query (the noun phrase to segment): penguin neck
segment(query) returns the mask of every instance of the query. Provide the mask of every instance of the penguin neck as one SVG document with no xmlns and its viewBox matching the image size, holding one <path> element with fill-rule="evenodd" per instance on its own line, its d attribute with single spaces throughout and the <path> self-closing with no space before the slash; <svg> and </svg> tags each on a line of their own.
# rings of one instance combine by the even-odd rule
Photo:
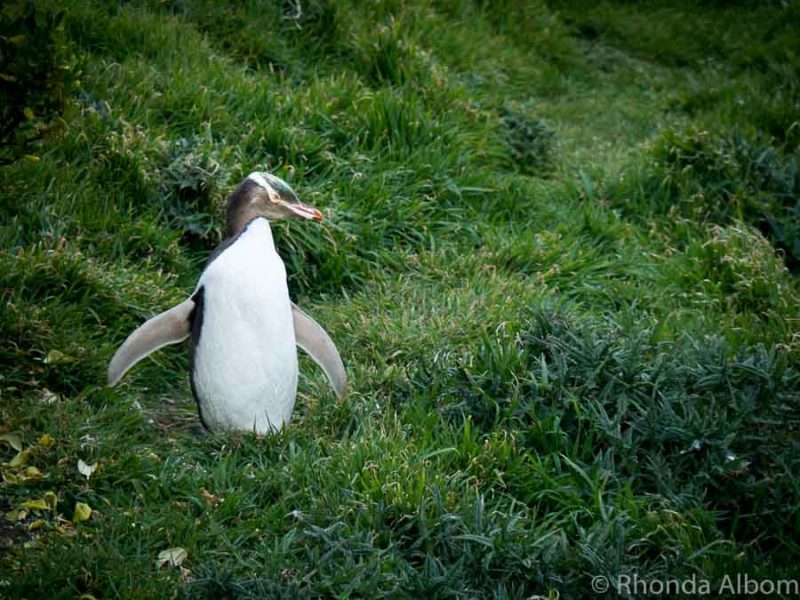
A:
<svg viewBox="0 0 800 600">
<path fill-rule="evenodd" d="M 266 217 L 260 216 L 256 217 L 245 223 L 234 236 L 228 238 L 228 240 L 225 244 L 226 247 L 240 240 L 250 239 L 255 236 L 265 240 L 269 247 L 274 248 L 274 242 L 269 221 Z"/>
<path fill-rule="evenodd" d="M 241 240 L 252 240 L 254 235 L 257 239 L 260 235 L 265 240 L 269 248 L 275 250 L 275 246 L 269 221 L 266 217 L 260 216 L 256 216 L 235 230 L 229 229 L 233 233 L 226 238 L 209 257 L 206 267 L 207 268 L 215 261 L 229 248 Z"/>
<path fill-rule="evenodd" d="M 239 211 L 228 219 L 228 239 L 235 239 L 240 235 L 254 222 L 260 219 L 262 219 L 266 225 L 266 228 L 271 238 L 271 230 L 268 219 L 254 211 Z"/>
</svg>

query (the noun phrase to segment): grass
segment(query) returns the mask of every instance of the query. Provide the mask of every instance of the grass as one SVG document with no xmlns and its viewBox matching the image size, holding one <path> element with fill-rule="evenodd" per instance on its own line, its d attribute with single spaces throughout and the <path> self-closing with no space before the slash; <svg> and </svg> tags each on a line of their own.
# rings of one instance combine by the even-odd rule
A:
<svg viewBox="0 0 800 600">
<path fill-rule="evenodd" d="M 713 583 L 746 572 L 752 579 L 795 579 L 800 539 L 800 261 L 797 6 L 778 3 L 344 2 L 66 2 L 61 18 L 45 17 L 65 103 L 25 115 L 0 168 L 0 598 L 577 598 L 592 595 L 591 578 L 687 579 L 693 576 Z M 104 388 L 104 368 L 117 345 L 142 320 L 183 300 L 222 236 L 222 201 L 241 177 L 260 168 L 289 179 L 301 198 L 327 214 L 321 226 L 279 223 L 274 228 L 293 295 L 337 341 L 352 382 L 348 398 L 336 402 L 311 360 L 301 359 L 303 378 L 293 423 L 278 436 L 197 435 L 185 347 L 170 347 L 138 365 L 119 388 Z M 180 547 L 188 554 L 180 566 L 156 564 L 162 551 Z M 35 14 L 58 14 L 60 7 L 40 1 Z M 92 508 L 91 519 L 81 520 L 80 502 Z M 87 479 L 77 461 L 97 466 Z"/>
</svg>

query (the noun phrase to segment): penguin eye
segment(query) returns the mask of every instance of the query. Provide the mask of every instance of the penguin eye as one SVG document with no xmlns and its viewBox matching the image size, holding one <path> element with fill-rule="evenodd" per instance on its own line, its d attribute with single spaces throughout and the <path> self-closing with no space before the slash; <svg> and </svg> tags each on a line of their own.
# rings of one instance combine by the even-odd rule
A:
<svg viewBox="0 0 800 600">
<path fill-rule="evenodd" d="M 281 199 L 279 193 L 275 191 L 272 187 L 265 188 L 268 197 L 271 202 L 276 204 L 281 202 Z"/>
</svg>

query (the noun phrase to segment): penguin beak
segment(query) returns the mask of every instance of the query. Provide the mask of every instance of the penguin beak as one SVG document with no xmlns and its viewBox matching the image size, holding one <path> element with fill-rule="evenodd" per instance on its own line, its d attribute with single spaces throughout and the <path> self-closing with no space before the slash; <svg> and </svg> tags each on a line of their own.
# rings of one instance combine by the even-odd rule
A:
<svg viewBox="0 0 800 600">
<path fill-rule="evenodd" d="M 297 202 L 299 203 L 285 203 L 284 206 L 293 214 L 305 219 L 320 221 L 323 221 L 323 214 L 317 209 L 307 205 Z"/>
</svg>

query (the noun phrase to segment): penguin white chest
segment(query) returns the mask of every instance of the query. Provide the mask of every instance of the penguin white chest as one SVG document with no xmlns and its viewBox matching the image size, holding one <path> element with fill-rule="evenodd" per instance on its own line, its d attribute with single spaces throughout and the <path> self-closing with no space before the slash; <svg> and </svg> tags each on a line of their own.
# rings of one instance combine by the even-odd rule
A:
<svg viewBox="0 0 800 600">
<path fill-rule="evenodd" d="M 267 219 L 259 218 L 250 223 L 238 238 L 209 265 L 200 278 L 197 291 L 202 290 L 201 313 L 195 323 L 192 380 L 202 419 L 211 430 L 242 429 L 264 433 L 279 429 L 290 419 L 295 403 L 298 374 L 298 366 L 294 326 L 284 264 L 276 252 Z"/>
</svg>

